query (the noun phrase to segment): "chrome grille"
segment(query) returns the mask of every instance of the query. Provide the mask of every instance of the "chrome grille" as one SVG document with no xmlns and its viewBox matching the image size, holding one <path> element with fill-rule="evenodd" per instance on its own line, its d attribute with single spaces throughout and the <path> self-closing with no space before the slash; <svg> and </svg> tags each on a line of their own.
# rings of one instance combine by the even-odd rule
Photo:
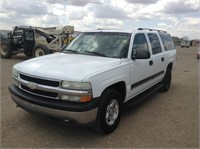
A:
<svg viewBox="0 0 200 149">
<path fill-rule="evenodd" d="M 23 81 L 19 81 L 20 86 L 19 86 L 22 90 L 32 94 L 35 95 L 43 97 L 46 97 L 55 99 L 59 99 L 59 92 L 58 94 L 55 90 L 55 92 L 53 92 L 50 90 L 41 90 L 38 88 L 37 87 L 34 89 L 28 86 L 29 83 L 27 82 L 34 83 L 37 85 L 35 86 L 41 85 L 46 86 L 48 88 L 59 88 L 60 84 L 60 81 L 50 80 L 42 78 L 38 78 L 38 77 L 31 76 L 24 74 L 19 74 L 20 80 L 21 80 Z M 23 83 L 24 81 L 28 83 Z"/>
<path fill-rule="evenodd" d="M 20 74 L 20 78 L 26 81 L 33 82 L 38 84 L 50 86 L 55 87 L 59 87 L 59 82 L 58 81 L 54 81 L 50 80 L 42 79 L 34 77 L 32 77 L 22 74 Z"/>
<path fill-rule="evenodd" d="M 37 90 L 33 90 L 23 85 L 21 85 L 21 88 L 27 91 L 36 95 L 41 95 L 46 97 L 50 97 L 48 96 L 53 97 L 55 98 L 58 97 L 58 93 L 49 92 L 40 90 L 35 89 Z"/>
</svg>

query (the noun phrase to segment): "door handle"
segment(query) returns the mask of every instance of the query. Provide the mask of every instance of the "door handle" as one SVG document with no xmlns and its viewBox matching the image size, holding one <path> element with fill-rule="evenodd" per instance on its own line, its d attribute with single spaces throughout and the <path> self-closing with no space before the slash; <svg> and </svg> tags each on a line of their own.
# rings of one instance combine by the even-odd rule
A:
<svg viewBox="0 0 200 149">
<path fill-rule="evenodd" d="M 162 57 L 161 59 L 162 63 L 164 61 L 164 57 Z"/>
<path fill-rule="evenodd" d="M 150 67 L 152 64 L 153 66 L 153 61 L 151 59 L 149 62 Z"/>
</svg>

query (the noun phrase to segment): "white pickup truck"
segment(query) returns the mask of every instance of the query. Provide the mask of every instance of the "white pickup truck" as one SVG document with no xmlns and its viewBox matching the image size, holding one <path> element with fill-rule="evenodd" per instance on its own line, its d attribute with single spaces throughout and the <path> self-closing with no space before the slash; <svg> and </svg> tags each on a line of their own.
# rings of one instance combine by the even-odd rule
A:
<svg viewBox="0 0 200 149">
<path fill-rule="evenodd" d="M 168 91 L 171 81 L 171 72 L 175 69 L 176 61 L 176 50 L 170 35 L 164 31 L 140 28 L 134 31 L 116 30 L 99 30 L 83 32 L 78 35 L 62 52 L 36 58 L 32 59 L 16 64 L 13 68 L 13 74 L 14 84 L 10 85 L 9 88 L 11 98 L 18 106 L 31 113 L 42 115 L 52 119 L 62 121 L 66 123 L 73 124 L 92 125 L 97 130 L 105 134 L 113 132 L 116 128 L 120 120 L 123 105 L 132 106 L 157 90 L 164 91 Z"/>
</svg>

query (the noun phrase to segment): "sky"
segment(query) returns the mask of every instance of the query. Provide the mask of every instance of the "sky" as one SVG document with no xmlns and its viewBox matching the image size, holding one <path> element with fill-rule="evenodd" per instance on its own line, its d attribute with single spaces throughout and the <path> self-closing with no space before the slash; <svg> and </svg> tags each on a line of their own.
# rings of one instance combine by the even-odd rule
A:
<svg viewBox="0 0 200 149">
<path fill-rule="evenodd" d="M 141 27 L 146 28 L 151 28 L 164 30 L 171 34 L 172 36 L 176 36 L 180 38 L 186 36 L 190 39 L 200 39 L 200 0 L 0 0 L 0 30 L 12 30 L 12 27 L 19 25 L 24 25 L 42 27 L 62 26 L 67 25 L 73 25 L 76 31 L 94 30 L 99 28 L 108 29 L 123 29 L 134 30 Z"/>
</svg>

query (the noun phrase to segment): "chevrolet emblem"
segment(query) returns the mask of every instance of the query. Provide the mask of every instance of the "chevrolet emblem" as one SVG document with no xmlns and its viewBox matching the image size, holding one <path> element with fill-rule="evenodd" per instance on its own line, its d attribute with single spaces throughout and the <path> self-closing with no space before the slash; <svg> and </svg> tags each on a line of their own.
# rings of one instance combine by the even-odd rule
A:
<svg viewBox="0 0 200 149">
<path fill-rule="evenodd" d="M 27 85 L 27 87 L 33 90 L 37 89 L 37 84 L 33 82 L 29 82 Z"/>
</svg>

